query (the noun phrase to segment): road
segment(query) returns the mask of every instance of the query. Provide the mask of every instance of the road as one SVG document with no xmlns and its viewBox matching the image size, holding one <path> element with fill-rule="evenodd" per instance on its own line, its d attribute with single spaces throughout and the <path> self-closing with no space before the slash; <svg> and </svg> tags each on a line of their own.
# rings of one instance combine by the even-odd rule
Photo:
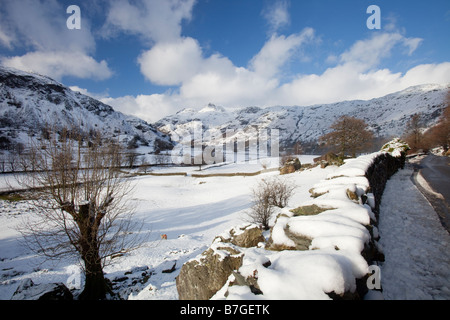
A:
<svg viewBox="0 0 450 320">
<path fill-rule="evenodd" d="M 419 165 L 415 169 L 416 172 L 413 179 L 415 183 L 432 205 L 439 216 L 444 227 L 450 232 L 450 158 L 441 156 L 428 155 L 420 161 Z M 421 182 L 421 176 L 427 182 L 425 183 Z"/>
</svg>

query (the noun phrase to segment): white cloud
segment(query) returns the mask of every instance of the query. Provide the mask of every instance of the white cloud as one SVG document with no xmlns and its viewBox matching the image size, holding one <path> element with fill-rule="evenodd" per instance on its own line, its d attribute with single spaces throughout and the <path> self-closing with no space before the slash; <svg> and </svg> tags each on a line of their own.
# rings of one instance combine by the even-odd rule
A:
<svg viewBox="0 0 450 320">
<path fill-rule="evenodd" d="M 2 26 L 0 26 L 0 45 L 1 45 L 9 49 L 12 49 L 13 47 L 12 42 L 13 44 L 13 38 L 8 34 L 2 30 Z"/>
<path fill-rule="evenodd" d="M 312 39 L 314 36 L 314 30 L 310 28 L 307 28 L 300 33 L 291 35 L 287 37 L 282 35 L 278 36 L 274 34 L 265 44 L 258 54 L 254 56 L 250 62 L 250 68 L 256 73 L 261 76 L 268 77 L 276 76 L 280 69 L 289 59 L 293 55 L 294 51 L 307 41 Z"/>
<path fill-rule="evenodd" d="M 406 38 L 408 39 L 404 39 L 403 44 L 409 48 L 407 49 L 409 49 L 407 54 L 410 56 L 412 55 L 414 51 L 418 48 L 418 46 L 422 43 L 423 39 L 419 38 Z"/>
<path fill-rule="evenodd" d="M 314 37 L 314 30 L 307 28 L 301 32 L 287 36 L 273 34 L 257 54 L 251 59 L 247 68 L 235 66 L 228 58 L 216 54 L 202 60 L 196 74 L 181 83 L 179 96 L 190 101 L 203 101 L 203 103 L 212 102 L 228 106 L 241 106 L 251 104 L 265 105 L 272 100 L 272 95 L 280 83 L 281 70 L 299 48 Z"/>
<path fill-rule="evenodd" d="M 181 38 L 170 43 L 157 44 L 150 50 L 142 55 L 140 61 L 143 73 L 149 80 L 161 83 L 179 84 L 179 90 L 157 95 L 130 97 L 121 102 L 122 108 L 151 122 L 173 113 L 183 107 L 201 107 L 210 102 L 228 107 L 256 105 L 260 106 L 281 105 L 308 105 L 358 99 L 370 99 L 404 89 L 410 86 L 428 83 L 450 83 L 450 62 L 437 64 L 419 65 L 401 74 L 378 66 L 394 53 L 401 55 L 412 55 L 423 39 L 415 38 L 408 38 L 397 32 L 379 33 L 367 39 L 358 41 L 340 55 L 329 56 L 325 62 L 337 64 L 327 69 L 321 74 L 296 74 L 288 82 L 281 82 L 283 68 L 298 50 L 315 38 L 313 29 L 307 28 L 300 33 L 287 36 L 273 34 L 259 51 L 249 62 L 248 67 L 237 67 L 226 57 L 216 54 L 204 58 L 201 47 L 195 39 Z M 119 107 L 119 99 L 113 102 Z M 163 60 L 168 56 L 167 65 Z M 397 48 L 406 50 L 393 50 Z"/>
<path fill-rule="evenodd" d="M 81 29 L 75 31 L 67 29 L 66 24 L 66 19 L 70 16 L 66 14 L 66 8 L 62 6 L 59 2 L 52 0 L 35 1 L 33 0 L 17 0 L 15 1 L 7 1 L 2 9 L 6 12 L 7 17 L 6 22 L 17 39 L 16 45 L 29 46 L 38 51 L 81 51 L 87 53 L 92 53 L 95 49 L 95 40 L 90 30 L 89 20 L 83 15 L 83 25 Z"/>
<path fill-rule="evenodd" d="M 149 122 L 155 122 L 163 117 L 177 112 L 183 103 L 176 95 L 164 94 L 154 94 L 150 95 L 127 96 L 116 98 L 104 98 L 99 100 L 111 106 L 116 110 L 126 114 L 131 114 Z"/>
<path fill-rule="evenodd" d="M 13 49 L 13 43 L 16 41 L 12 31 L 11 31 L 9 26 L 4 23 L 0 23 L 0 46 L 6 47 L 8 49 Z M 6 18 L 2 12 L 0 10 L 0 22 L 2 21 L 6 21 Z"/>
<path fill-rule="evenodd" d="M 357 41 L 352 47 L 341 55 L 341 63 L 349 63 L 358 64 L 363 70 L 375 67 L 380 63 L 382 59 L 390 56 L 394 47 L 399 46 L 407 47 L 408 49 L 407 54 L 411 55 L 417 48 L 423 39 L 417 38 L 407 38 L 397 32 L 387 33 L 376 34 L 369 39 Z"/>
<path fill-rule="evenodd" d="M 390 70 L 377 68 L 383 59 L 389 57 L 396 46 L 406 48 L 403 54 L 411 55 L 423 40 L 419 38 L 407 38 L 397 32 L 390 33 L 379 33 L 368 39 L 358 41 L 340 55 L 338 65 L 327 69 L 321 74 L 299 75 L 292 81 L 281 86 L 278 91 L 278 101 L 287 105 L 305 105 L 336 102 L 344 100 L 367 99 L 378 97 L 416 85 L 431 83 L 450 83 L 450 63 L 433 64 L 416 66 L 404 73 L 394 73 Z M 327 57 L 327 62 L 337 60 L 337 56 Z"/>
<path fill-rule="evenodd" d="M 106 22 L 102 29 L 105 36 L 113 36 L 118 32 L 124 32 L 139 35 L 148 42 L 172 41 L 176 40 L 180 37 L 181 31 L 181 22 L 184 20 L 190 20 L 195 0 L 167 0 L 163 1 L 157 0 L 141 0 L 135 1 L 131 4 L 129 0 L 114 0 L 109 6 Z"/>
<path fill-rule="evenodd" d="M 97 62 L 92 56 L 95 51 L 95 40 L 91 32 L 89 20 L 84 16 L 81 30 L 69 30 L 66 26 L 66 19 L 70 16 L 66 15 L 66 9 L 57 0 L 44 0 L 40 1 L 26 0 L 6 1 L 1 8 L 5 13 L 5 17 L 2 21 L 2 28 L 7 26 L 9 33 L 8 37 L 3 37 L 0 30 L 0 42 L 14 48 L 26 48 L 31 50 L 22 56 L 1 57 L 1 64 L 25 70 L 33 70 L 57 79 L 67 76 L 71 76 L 83 78 L 104 79 L 111 77 L 112 73 L 105 61 Z"/>
<path fill-rule="evenodd" d="M 155 84 L 164 85 L 178 85 L 195 75 L 202 64 L 202 52 L 196 40 L 189 38 L 180 38 L 173 42 L 169 42 L 157 43 L 149 50 L 143 53 L 138 59 L 140 66 L 141 72 L 144 76 Z"/>
<path fill-rule="evenodd" d="M 26 71 L 31 71 L 46 75 L 59 80 L 64 76 L 69 75 L 81 78 L 88 78 L 101 80 L 109 78 L 112 74 L 105 61 L 98 62 L 91 57 L 81 52 L 70 52 L 60 51 L 42 52 L 38 51 L 28 53 L 22 56 L 9 57 L 5 57 L 0 60 L 2 65 Z"/>
<path fill-rule="evenodd" d="M 277 80 L 263 78 L 245 68 L 234 68 L 232 73 L 226 75 L 215 72 L 206 72 L 198 74 L 181 86 L 179 91 L 174 92 L 170 91 L 163 94 L 144 95 L 102 99 L 103 102 L 111 105 L 116 109 L 127 114 L 132 114 L 150 122 L 155 122 L 165 116 L 175 113 L 185 107 L 201 107 L 210 102 L 226 107 L 242 107 L 255 105 L 259 106 L 290 105 L 304 106 L 323 103 L 329 103 L 346 100 L 367 99 L 378 97 L 416 85 L 432 83 L 450 83 L 450 62 L 436 64 L 419 65 L 403 73 L 394 73 L 387 69 L 381 69 L 365 72 L 360 72 L 350 63 L 327 69 L 323 74 L 318 75 L 314 74 L 299 76 L 290 82 L 280 86 Z"/>
<path fill-rule="evenodd" d="M 407 71 L 401 80 L 401 86 L 405 88 L 411 86 L 419 84 L 436 83 L 442 83 L 440 84 L 450 83 L 450 62 L 446 62 L 438 64 L 427 64 L 419 65 Z"/>
<path fill-rule="evenodd" d="M 278 32 L 282 28 L 290 24 L 290 16 L 288 11 L 289 7 L 289 2 L 286 0 L 279 0 L 264 8 L 262 13 L 269 25 L 269 32 L 270 34 Z"/>
</svg>

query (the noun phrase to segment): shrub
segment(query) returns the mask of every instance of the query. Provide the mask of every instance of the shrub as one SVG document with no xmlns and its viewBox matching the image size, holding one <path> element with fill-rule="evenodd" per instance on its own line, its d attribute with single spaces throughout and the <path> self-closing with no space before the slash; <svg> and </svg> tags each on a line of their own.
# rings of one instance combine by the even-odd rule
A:
<svg viewBox="0 0 450 320">
<path fill-rule="evenodd" d="M 285 179 L 282 179 L 278 177 L 273 177 L 275 178 L 262 179 L 254 189 L 252 193 L 253 199 L 253 205 L 248 214 L 251 222 L 261 224 L 265 230 L 269 230 L 269 222 L 274 212 L 275 207 L 283 208 L 287 205 L 289 200 L 292 196 L 295 189 L 295 185 Z"/>
</svg>

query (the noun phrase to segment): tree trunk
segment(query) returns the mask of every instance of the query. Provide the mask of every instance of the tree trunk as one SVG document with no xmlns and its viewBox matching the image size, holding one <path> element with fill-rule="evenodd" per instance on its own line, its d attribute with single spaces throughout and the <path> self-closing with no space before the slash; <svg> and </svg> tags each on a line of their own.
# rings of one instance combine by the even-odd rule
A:
<svg viewBox="0 0 450 320">
<path fill-rule="evenodd" d="M 84 261 L 85 265 L 86 280 L 83 292 L 80 294 L 79 299 L 82 300 L 102 300 L 106 298 L 107 293 L 111 293 L 111 289 L 105 279 L 103 273 L 101 262 L 99 259 L 97 262 L 93 261 Z"/>
<path fill-rule="evenodd" d="M 86 280 L 84 289 L 80 296 L 80 300 L 98 300 L 105 299 L 108 292 L 112 293 L 104 277 L 102 263 L 99 254 L 99 249 L 97 241 L 97 232 L 98 228 L 94 225 L 96 220 L 95 215 L 91 212 L 92 208 L 90 204 L 86 204 L 84 205 L 80 205 L 78 223 L 81 237 L 80 240 L 81 257 L 84 263 Z"/>
</svg>

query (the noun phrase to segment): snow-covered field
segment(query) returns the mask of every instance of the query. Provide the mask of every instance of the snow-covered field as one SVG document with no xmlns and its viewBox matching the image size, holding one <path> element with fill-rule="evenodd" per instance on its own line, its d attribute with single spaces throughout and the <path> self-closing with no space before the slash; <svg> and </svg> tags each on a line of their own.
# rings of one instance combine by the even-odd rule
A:
<svg viewBox="0 0 450 320">
<path fill-rule="evenodd" d="M 143 221 L 142 237 L 146 238 L 145 246 L 115 259 L 113 264 L 105 268 L 107 278 L 114 282 L 115 290 L 123 299 L 162 300 L 178 299 L 175 279 L 184 263 L 197 257 L 211 245 L 214 238 L 229 229 L 245 223 L 246 213 L 251 206 L 251 190 L 262 179 L 279 173 L 269 172 L 254 176 L 214 177 L 194 178 L 191 174 L 198 173 L 196 168 L 180 168 L 163 168 L 154 172 L 186 172 L 188 176 L 143 176 L 134 178 L 135 190 L 131 198 L 136 207 L 135 218 Z M 307 226 L 313 240 L 312 245 L 321 250 L 272 252 L 261 248 L 246 249 L 244 264 L 240 269 L 241 275 L 258 269 L 259 275 L 258 282 L 264 293 L 264 297 L 253 295 L 246 286 L 225 287 L 212 298 L 223 299 L 224 289 L 229 291 L 228 299 L 292 299 L 301 298 L 314 299 L 329 298 L 323 293 L 341 287 L 347 291 L 353 283 L 355 274 L 363 272 L 365 263 L 357 252 L 365 238 L 364 221 L 355 224 L 355 219 L 365 219 L 365 214 L 351 216 L 362 209 L 332 197 L 341 195 L 327 178 L 348 174 L 347 169 L 355 173 L 370 162 L 371 155 L 352 165 L 341 167 L 329 166 L 324 169 L 319 167 L 284 176 L 298 186 L 287 207 L 293 208 L 302 205 L 315 203 L 325 205 L 332 200 L 336 208 L 334 214 L 321 214 L 318 218 L 297 217 L 290 222 L 292 229 Z M 381 236 L 380 245 L 387 259 L 381 266 L 381 278 L 384 299 L 450 299 L 450 237 L 442 228 L 435 213 L 409 179 L 412 170 L 404 169 L 392 177 L 387 186 L 381 209 L 379 231 Z M 64 282 L 69 288 L 83 288 L 83 279 L 76 261 L 63 260 L 56 263 L 37 256 L 20 244 L 21 236 L 15 229 L 21 221 L 33 213 L 26 201 L 9 202 L 0 200 L 0 299 L 10 299 L 20 282 L 30 277 L 34 283 Z M 260 171 L 262 167 L 246 163 L 201 168 L 203 174 Z M 355 183 L 355 192 L 366 183 L 360 177 L 332 179 L 339 184 Z M 309 191 L 313 186 L 319 190 L 330 190 L 329 196 L 311 199 Z M 260 260 L 270 258 L 271 268 L 260 267 Z M 322 231 L 332 227 L 337 233 L 331 237 Z M 312 156 L 299 157 L 302 163 L 312 162 Z M 327 250 L 337 245 L 341 250 Z M 161 238 L 162 233 L 167 235 L 167 240 Z M 341 229 L 345 236 L 337 236 Z M 284 241 L 282 236 L 274 241 Z M 174 268 L 172 273 L 163 272 Z M 283 287 L 276 283 L 287 283 Z M 371 297 L 380 298 L 379 294 Z M 284 213 L 289 214 L 285 207 Z"/>
<path fill-rule="evenodd" d="M 142 236 L 148 239 L 144 247 L 113 260 L 113 264 L 105 268 L 106 276 L 115 283 L 123 298 L 138 299 L 179 299 L 174 281 L 183 263 L 199 254 L 211 245 L 212 240 L 227 229 L 244 223 L 246 218 L 245 212 L 251 207 L 251 189 L 264 177 L 278 175 L 277 171 L 254 176 L 193 178 L 189 173 L 200 173 L 191 167 L 170 169 L 166 168 L 162 171 L 187 172 L 189 176 L 144 176 L 134 178 L 135 188 L 132 198 L 136 208 L 135 218 L 144 221 Z M 11 202 L 0 200 L 0 299 L 10 299 L 22 279 L 30 278 L 36 283 L 63 282 L 70 288 L 79 288 L 83 286 L 80 270 L 76 261 L 47 261 L 31 252 L 24 246 L 20 244 L 21 236 L 15 229 L 32 211 L 26 201 Z M 313 184 L 324 178 L 337 168 L 331 166 L 325 169 L 316 168 L 287 176 L 298 186 L 291 200 L 292 205 L 300 203 L 310 198 L 309 190 Z M 262 170 L 261 165 L 244 163 L 240 165 L 233 165 L 207 169 L 202 169 L 201 173 L 228 173 L 230 168 L 237 172 L 250 172 Z M 311 163 L 313 156 L 300 156 L 301 163 Z M 163 270 L 170 269 L 176 260 L 176 270 L 172 273 L 162 273 Z M 167 234 L 167 240 L 160 239 L 162 234 Z M 142 280 L 147 276 L 147 282 Z"/>
</svg>

